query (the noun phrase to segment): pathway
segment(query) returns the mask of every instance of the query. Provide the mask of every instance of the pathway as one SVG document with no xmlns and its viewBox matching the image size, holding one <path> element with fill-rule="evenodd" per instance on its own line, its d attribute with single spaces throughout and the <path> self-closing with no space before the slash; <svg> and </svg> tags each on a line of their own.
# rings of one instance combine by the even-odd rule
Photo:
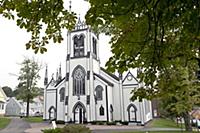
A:
<svg viewBox="0 0 200 133">
<path fill-rule="evenodd" d="M 28 123 L 29 122 L 27 122 L 22 119 L 15 117 L 13 117 L 9 125 L 5 128 L 1 130 L 0 129 L 0 133 L 24 133 L 25 130 L 31 127 L 30 126 Z"/>
</svg>

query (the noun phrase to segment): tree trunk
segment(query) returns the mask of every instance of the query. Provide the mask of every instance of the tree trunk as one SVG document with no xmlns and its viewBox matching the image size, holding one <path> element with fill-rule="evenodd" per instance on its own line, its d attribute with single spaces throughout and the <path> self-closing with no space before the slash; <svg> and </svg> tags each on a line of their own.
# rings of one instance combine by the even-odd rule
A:
<svg viewBox="0 0 200 133">
<path fill-rule="evenodd" d="M 190 121 L 190 116 L 188 112 L 184 113 L 183 112 L 183 116 L 185 125 L 185 130 L 188 131 L 192 131 L 192 127 Z"/>
<path fill-rule="evenodd" d="M 27 96 L 27 104 L 26 113 L 26 117 L 29 117 L 29 101 L 30 103 L 29 93 Z"/>
</svg>

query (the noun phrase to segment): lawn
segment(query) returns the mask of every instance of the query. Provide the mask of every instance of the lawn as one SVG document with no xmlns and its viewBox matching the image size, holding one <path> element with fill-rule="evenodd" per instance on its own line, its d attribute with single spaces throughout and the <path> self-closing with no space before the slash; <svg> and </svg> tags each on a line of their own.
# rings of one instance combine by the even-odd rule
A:
<svg viewBox="0 0 200 133">
<path fill-rule="evenodd" d="M 168 119 L 158 118 L 157 119 L 153 119 L 147 126 L 149 127 L 162 128 L 181 128 L 181 127 L 180 123 L 178 126 L 177 123 L 172 120 Z M 184 126 L 183 124 L 182 126 Z"/>
<path fill-rule="evenodd" d="M 140 131 L 142 132 L 138 131 L 133 132 L 135 131 L 131 132 L 119 132 L 122 133 L 198 133 L 196 132 L 191 132 L 177 131 L 147 131 L 149 132 L 145 131 Z M 115 133 L 117 133 L 116 131 Z"/>
<path fill-rule="evenodd" d="M 3 129 L 4 128 L 10 123 L 11 119 L 6 117 L 0 117 L 0 129 Z"/>
<path fill-rule="evenodd" d="M 41 117 L 27 117 L 29 118 L 26 117 L 22 118 L 28 122 L 35 123 L 43 122 L 43 118 Z"/>
</svg>

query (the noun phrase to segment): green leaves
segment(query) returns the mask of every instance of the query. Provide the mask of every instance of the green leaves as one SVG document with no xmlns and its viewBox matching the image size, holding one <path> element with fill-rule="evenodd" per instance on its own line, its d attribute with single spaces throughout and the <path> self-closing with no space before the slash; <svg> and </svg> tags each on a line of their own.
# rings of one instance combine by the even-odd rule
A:
<svg viewBox="0 0 200 133">
<path fill-rule="evenodd" d="M 33 59 L 30 59 L 26 58 L 21 64 L 21 68 L 19 74 L 19 78 L 18 76 L 19 83 L 17 87 L 18 92 L 17 94 L 17 98 L 26 101 L 28 96 L 29 96 L 30 99 L 32 99 L 39 94 L 39 89 L 37 86 L 36 88 L 38 79 L 40 79 L 39 72 L 41 68 L 40 64 Z M 40 50 L 46 50 L 41 48 Z M 42 52 L 44 51 L 39 51 Z M 38 48 L 37 50 L 39 50 Z"/>
<path fill-rule="evenodd" d="M 65 9 L 64 8 L 63 4 L 63 0 L 30 0 L 32 1 L 26 0 L 16 0 L 10 1 L 4 0 L 6 1 L 0 1 L 0 5 L 2 5 L 0 8 L 0 14 L 9 19 L 14 19 L 14 15 L 16 12 L 16 20 L 17 24 L 20 28 L 25 29 L 29 32 L 30 32 L 32 36 L 30 41 L 26 44 L 26 49 L 30 49 L 31 48 L 36 53 L 41 52 L 39 53 L 44 53 L 48 50 L 45 47 L 49 42 L 51 39 L 55 43 L 61 43 L 63 39 L 61 32 L 62 32 L 62 29 L 72 30 L 73 29 L 75 25 L 76 19 L 75 13 L 69 11 Z"/>
</svg>

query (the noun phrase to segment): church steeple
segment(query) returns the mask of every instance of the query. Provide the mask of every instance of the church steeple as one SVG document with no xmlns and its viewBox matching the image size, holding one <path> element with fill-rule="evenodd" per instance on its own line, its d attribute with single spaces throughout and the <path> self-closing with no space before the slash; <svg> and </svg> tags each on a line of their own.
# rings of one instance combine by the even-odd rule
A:
<svg viewBox="0 0 200 133">
<path fill-rule="evenodd" d="M 48 83 L 48 66 L 46 65 L 45 75 L 44 82 L 45 87 Z"/>
<path fill-rule="evenodd" d="M 60 63 L 59 71 L 58 75 L 59 73 L 58 78 L 59 81 L 62 80 L 62 74 L 61 69 L 61 65 Z"/>
</svg>

